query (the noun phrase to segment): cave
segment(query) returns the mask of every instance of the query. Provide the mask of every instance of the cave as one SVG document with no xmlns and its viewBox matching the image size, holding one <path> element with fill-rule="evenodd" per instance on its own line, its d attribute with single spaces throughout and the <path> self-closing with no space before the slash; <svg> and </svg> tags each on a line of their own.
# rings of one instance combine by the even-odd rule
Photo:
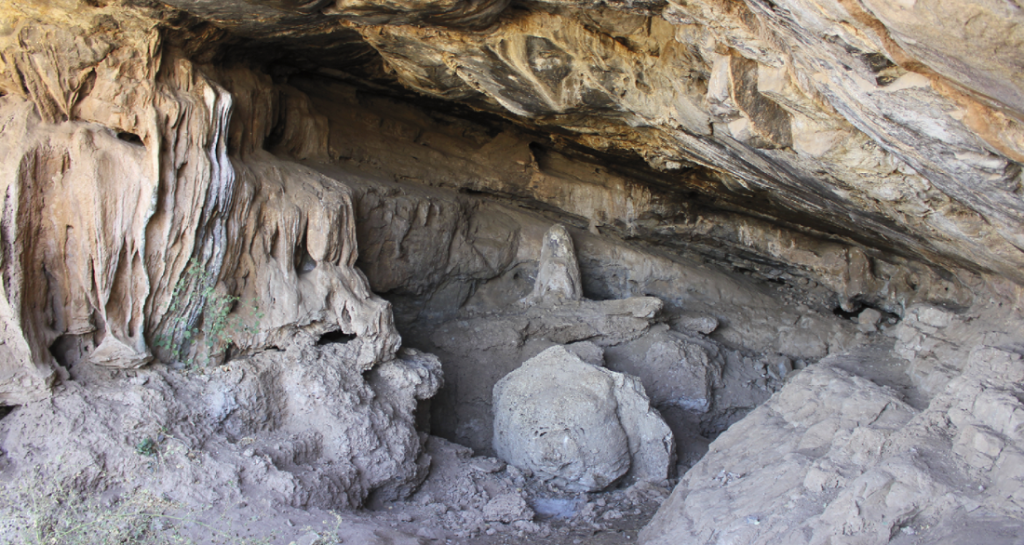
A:
<svg viewBox="0 0 1024 545">
<path fill-rule="evenodd" d="M 562 0 L 9 0 L 0 7 L 0 273 L 0 541 L 13 543 L 538 544 L 1019 543 L 1024 531 L 1024 85 L 1024 6 L 995 0 L 859 1 L 758 0 L 574 1 Z"/>
</svg>

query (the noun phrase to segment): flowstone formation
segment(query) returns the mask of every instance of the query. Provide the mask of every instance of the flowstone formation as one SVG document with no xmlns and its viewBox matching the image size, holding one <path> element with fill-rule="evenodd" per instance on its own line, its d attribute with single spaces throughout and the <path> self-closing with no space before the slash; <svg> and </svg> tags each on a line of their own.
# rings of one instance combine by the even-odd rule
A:
<svg viewBox="0 0 1024 545">
<path fill-rule="evenodd" d="M 1020 372 L 1024 265 L 1024 6 L 1004 0 L 671 0 L 665 1 L 7 0 L 0 9 L 0 406 L 0 477 L 8 483 L 47 483 L 51 504 L 75 512 L 63 491 L 90 496 L 101 513 L 148 492 L 168 510 L 214 504 L 239 520 L 272 511 L 278 541 L 316 541 L 296 529 L 333 508 L 388 505 L 345 533 L 347 543 L 531 539 L 541 543 L 620 543 L 640 537 L 646 542 L 856 543 L 1015 542 L 1024 531 Z M 562 415 L 611 423 L 604 460 L 557 453 L 561 483 L 605 492 L 568 492 L 551 478 L 498 461 L 493 437 L 508 415 L 492 394 L 502 377 L 556 354 L 602 396 L 586 414 L 566 404 Z M 61 526 L 33 523 L 24 508 L 40 490 L 4 486 L 20 498 L 0 504 L 0 541 Z M 622 406 L 662 416 L 645 437 L 661 446 L 645 467 Z"/>
</svg>

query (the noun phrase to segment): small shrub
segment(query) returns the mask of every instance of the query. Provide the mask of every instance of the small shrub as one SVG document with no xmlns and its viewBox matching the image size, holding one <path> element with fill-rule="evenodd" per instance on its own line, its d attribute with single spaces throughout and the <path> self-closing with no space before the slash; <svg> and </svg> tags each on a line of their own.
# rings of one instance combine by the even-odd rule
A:
<svg viewBox="0 0 1024 545">
<path fill-rule="evenodd" d="M 136 445 L 135 449 L 138 454 L 145 456 L 155 456 L 157 453 L 157 444 L 151 437 L 146 437 L 137 444 Z"/>
<path fill-rule="evenodd" d="M 203 364 L 221 353 L 232 343 L 233 336 L 242 333 L 254 334 L 259 331 L 259 321 L 264 316 L 252 301 L 255 324 L 246 324 L 239 318 L 230 316 L 231 311 L 239 300 L 237 296 L 218 292 L 216 288 L 217 280 L 214 274 L 204 270 L 198 259 L 193 259 L 172 292 L 170 304 L 167 309 L 167 316 L 187 312 L 190 301 L 197 301 L 199 312 L 175 316 L 172 320 L 173 326 L 155 339 L 155 346 L 168 352 L 175 361 L 180 361 L 187 356 L 195 339 L 202 334 L 203 345 L 197 356 Z M 192 367 L 194 362 L 185 360 L 186 367 Z"/>
</svg>

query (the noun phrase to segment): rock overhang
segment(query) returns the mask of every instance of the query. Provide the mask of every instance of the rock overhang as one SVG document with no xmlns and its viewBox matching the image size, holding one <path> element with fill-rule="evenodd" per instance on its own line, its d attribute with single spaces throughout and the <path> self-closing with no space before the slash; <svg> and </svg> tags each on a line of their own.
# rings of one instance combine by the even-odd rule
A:
<svg viewBox="0 0 1024 545">
<path fill-rule="evenodd" d="M 36 22 L 73 29 L 97 56 L 93 61 L 128 67 L 133 61 L 109 53 L 114 44 L 151 40 L 147 54 L 167 65 L 188 58 L 209 73 L 232 93 L 251 91 L 226 75 L 242 65 L 262 77 L 260 93 L 292 97 L 236 100 L 227 151 L 236 158 L 264 148 L 294 159 L 344 162 L 328 135 L 316 144 L 281 146 L 280 138 L 294 138 L 329 103 L 358 109 L 380 99 L 425 113 L 435 125 L 448 123 L 499 136 L 490 147 L 506 146 L 514 160 L 495 165 L 496 175 L 475 180 L 443 173 L 419 181 L 524 205 L 565 223 L 662 253 L 690 258 L 792 288 L 821 285 L 845 313 L 867 304 L 898 314 L 918 300 L 964 309 L 987 277 L 1021 283 L 1021 116 L 1011 67 L 1019 58 L 994 49 L 999 28 L 1010 44 L 1016 32 L 996 24 L 970 29 L 981 45 L 936 46 L 923 6 L 899 15 L 883 7 L 803 2 L 513 2 L 165 1 L 66 2 L 49 11 L 18 1 L 8 10 L 9 67 L 17 64 L 16 48 L 42 43 L 21 35 Z M 64 83 L 20 80 L 13 69 L 0 84 L 6 94 L 23 95 L 57 118 L 85 117 L 154 145 L 135 117 L 110 115 L 109 105 L 98 105 L 95 72 L 79 47 L 74 68 L 82 72 Z M 1021 15 L 984 2 L 977 17 L 1017 19 Z M 422 122 L 398 136 L 424 147 Z M 975 67 L 965 67 L 980 46 L 996 51 Z M 243 126 L 261 107 L 275 110 L 258 126 Z M 42 89 L 67 85 L 72 95 L 50 99 Z M 301 101 L 294 91 L 312 97 L 313 108 L 282 111 Z M 963 34 L 966 23 L 953 16 L 940 24 Z M 408 124 L 408 116 L 385 114 L 383 124 Z M 473 148 L 453 155 L 484 157 Z M 140 80 L 128 70 L 114 77 Z M 255 99 L 253 111 L 237 110 Z"/>
<path fill-rule="evenodd" d="M 808 2 L 522 2 L 205 2 L 173 0 L 165 4 L 226 32 L 218 40 L 235 58 L 260 63 L 272 73 L 339 77 L 368 91 L 445 109 L 444 102 L 462 104 L 449 110 L 487 124 L 516 124 L 559 153 L 585 155 L 612 168 L 628 156 L 638 184 L 665 189 L 679 202 L 697 202 L 861 250 L 871 258 L 918 261 L 945 270 L 997 274 L 1020 282 L 1020 205 L 1021 113 L 1012 68 L 1021 56 L 1000 51 L 974 63 L 977 48 L 996 49 L 997 15 L 1014 20 L 1022 15 L 984 2 L 977 17 L 994 24 L 969 28 L 980 43 L 937 46 L 926 7 L 896 8 Z M 936 23 L 960 34 L 967 32 L 958 17 Z M 786 260 L 754 251 L 775 267 Z M 673 219 L 651 214 L 653 221 L 670 226 Z M 670 235 L 651 233 L 646 237 L 658 244 Z M 931 7 L 949 11 L 953 1 Z"/>
</svg>

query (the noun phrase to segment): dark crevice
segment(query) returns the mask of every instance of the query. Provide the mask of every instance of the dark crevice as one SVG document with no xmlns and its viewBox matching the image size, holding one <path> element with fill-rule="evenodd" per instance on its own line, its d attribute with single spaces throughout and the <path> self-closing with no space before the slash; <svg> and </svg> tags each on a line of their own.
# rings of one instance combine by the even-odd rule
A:
<svg viewBox="0 0 1024 545">
<path fill-rule="evenodd" d="M 862 57 L 869 68 L 872 72 L 877 73 L 887 68 L 894 66 L 894 64 L 884 55 L 880 53 L 871 53 L 869 54 L 864 54 Z"/>
<path fill-rule="evenodd" d="M 317 345 L 322 346 L 330 344 L 345 344 L 355 339 L 357 336 L 353 334 L 349 334 L 339 330 L 328 332 L 322 335 L 317 342 Z"/>
<path fill-rule="evenodd" d="M 51 354 L 59 365 L 69 370 L 91 350 L 91 340 L 81 335 L 64 334 L 58 337 L 50 345 L 48 349 Z"/>
<path fill-rule="evenodd" d="M 296 248 L 294 254 L 294 267 L 297 273 L 301 275 L 312 271 L 316 268 L 318 264 L 316 260 L 312 258 L 307 249 L 307 238 L 304 233 Z"/>
<path fill-rule="evenodd" d="M 841 306 L 836 306 L 833 310 L 833 314 L 839 317 L 852 320 L 856 318 L 864 308 L 863 304 L 857 303 L 853 303 L 852 310 L 848 311 L 844 310 Z"/>
<path fill-rule="evenodd" d="M 124 131 L 120 131 L 116 133 L 117 138 L 121 140 L 129 143 L 135 145 L 144 146 L 143 142 L 140 136 L 136 134 L 129 132 Z"/>
</svg>

